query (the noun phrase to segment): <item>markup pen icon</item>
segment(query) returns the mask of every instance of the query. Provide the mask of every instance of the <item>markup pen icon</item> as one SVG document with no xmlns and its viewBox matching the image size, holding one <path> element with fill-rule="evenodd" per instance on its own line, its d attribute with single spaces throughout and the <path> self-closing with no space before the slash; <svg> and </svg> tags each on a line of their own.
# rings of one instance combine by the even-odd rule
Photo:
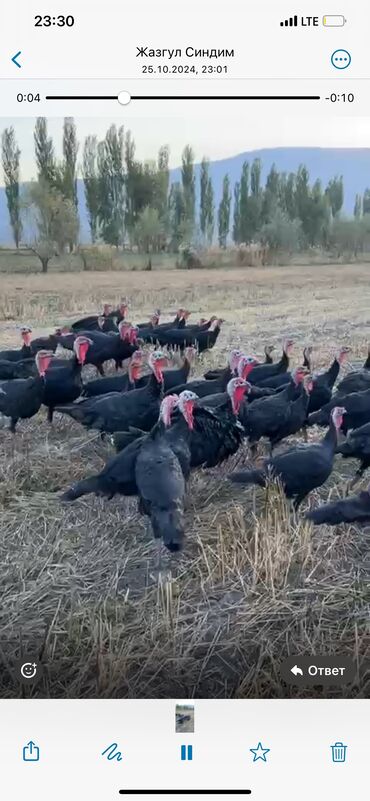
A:
<svg viewBox="0 0 370 801">
<path fill-rule="evenodd" d="M 28 762 L 38 762 L 40 759 L 40 752 L 39 748 L 33 741 L 29 741 L 23 748 L 23 761 Z"/>
<path fill-rule="evenodd" d="M 114 742 L 109 745 L 101 754 L 102 756 L 106 755 L 106 759 L 109 761 L 115 760 L 119 762 L 122 761 L 122 755 L 121 751 L 118 750 L 118 745 Z"/>
</svg>

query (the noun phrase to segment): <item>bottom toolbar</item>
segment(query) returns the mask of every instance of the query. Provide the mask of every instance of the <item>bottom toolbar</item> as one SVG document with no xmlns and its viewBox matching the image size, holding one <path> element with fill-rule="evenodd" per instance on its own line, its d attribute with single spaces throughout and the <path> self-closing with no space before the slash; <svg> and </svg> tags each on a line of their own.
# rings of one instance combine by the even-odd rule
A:
<svg viewBox="0 0 370 801">
<path fill-rule="evenodd" d="M 286 801 L 328 798 L 327 792 L 338 801 L 358 796 L 364 783 L 370 745 L 370 736 L 368 731 L 369 701 L 321 700 L 222 701 L 80 700 L 36 700 L 18 701 L 0 700 L 0 736 L 2 784 L 4 795 L 16 800 L 27 797 L 27 801 L 58 801 L 67 797 L 109 801 L 123 795 L 133 795 L 145 799 L 151 795 L 190 794 L 194 797 L 208 794 L 228 796 L 249 795 L 261 801 L 271 801 L 272 796 Z"/>
</svg>

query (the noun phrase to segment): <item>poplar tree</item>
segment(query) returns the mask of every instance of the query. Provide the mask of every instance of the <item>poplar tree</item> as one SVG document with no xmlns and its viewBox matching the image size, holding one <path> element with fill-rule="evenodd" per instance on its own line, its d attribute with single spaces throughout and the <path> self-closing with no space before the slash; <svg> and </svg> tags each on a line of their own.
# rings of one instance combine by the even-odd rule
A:
<svg viewBox="0 0 370 801">
<path fill-rule="evenodd" d="M 218 235 L 219 247 L 226 248 L 227 239 L 229 230 L 230 222 L 231 197 L 229 176 L 226 174 L 223 179 L 222 196 L 219 206 L 218 213 Z"/>
<path fill-rule="evenodd" d="M 20 169 L 20 151 L 17 144 L 13 127 L 4 129 L 2 136 L 2 163 L 4 175 L 5 190 L 10 223 L 16 248 L 19 247 L 22 231 L 22 227 L 20 203 L 20 187 L 19 183 Z"/>
</svg>

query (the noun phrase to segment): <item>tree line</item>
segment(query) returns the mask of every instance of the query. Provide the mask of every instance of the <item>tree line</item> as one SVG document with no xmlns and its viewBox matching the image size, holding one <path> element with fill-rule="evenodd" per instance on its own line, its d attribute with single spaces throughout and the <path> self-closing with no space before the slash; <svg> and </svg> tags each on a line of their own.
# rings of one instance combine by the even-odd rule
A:
<svg viewBox="0 0 370 801">
<path fill-rule="evenodd" d="M 21 156 L 13 126 L 2 132 L 2 162 L 9 219 L 16 248 L 23 242 L 38 255 L 45 271 L 52 256 L 78 247 L 80 222 L 77 183 L 78 173 L 82 175 L 91 242 L 135 248 L 144 253 L 173 252 L 197 246 L 208 247 L 217 241 L 222 249 L 232 242 L 237 245 L 259 241 L 273 249 L 294 252 L 303 247 L 332 247 L 333 238 L 352 241 L 366 217 L 366 227 L 370 218 L 370 190 L 356 197 L 352 220 L 341 220 L 344 191 L 342 176 L 334 176 L 325 188 L 319 179 L 312 183 L 306 166 L 301 165 L 296 172 L 279 172 L 273 164 L 263 186 L 261 178 L 262 166 L 260 159 L 244 162 L 239 180 L 232 187 L 228 173 L 223 178 L 221 197 L 217 207 L 209 160 L 202 158 L 198 181 L 191 145 L 183 149 L 179 181 L 170 182 L 169 145 L 161 146 L 156 161 L 141 161 L 136 158 L 136 148 L 132 133 L 112 124 L 101 141 L 94 135 L 87 136 L 83 144 L 80 164 L 78 160 L 80 150 L 74 118 L 64 118 L 62 138 L 62 159 L 56 159 L 54 143 L 48 132 L 47 120 L 41 117 L 36 119 L 34 131 L 36 179 L 22 185 L 20 171 Z"/>
</svg>

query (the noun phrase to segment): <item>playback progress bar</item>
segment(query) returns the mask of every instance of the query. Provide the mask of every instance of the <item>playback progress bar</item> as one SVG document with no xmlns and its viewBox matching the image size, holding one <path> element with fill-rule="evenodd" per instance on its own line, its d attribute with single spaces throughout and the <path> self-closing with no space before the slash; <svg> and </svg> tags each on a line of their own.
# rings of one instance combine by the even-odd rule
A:
<svg viewBox="0 0 370 801">
<path fill-rule="evenodd" d="M 321 96 L 317 95 L 131 95 L 127 92 L 123 92 L 118 95 L 47 95 L 45 99 L 49 101 L 116 101 L 123 105 L 127 105 L 132 101 L 236 101 L 317 101 L 321 100 Z"/>
</svg>

